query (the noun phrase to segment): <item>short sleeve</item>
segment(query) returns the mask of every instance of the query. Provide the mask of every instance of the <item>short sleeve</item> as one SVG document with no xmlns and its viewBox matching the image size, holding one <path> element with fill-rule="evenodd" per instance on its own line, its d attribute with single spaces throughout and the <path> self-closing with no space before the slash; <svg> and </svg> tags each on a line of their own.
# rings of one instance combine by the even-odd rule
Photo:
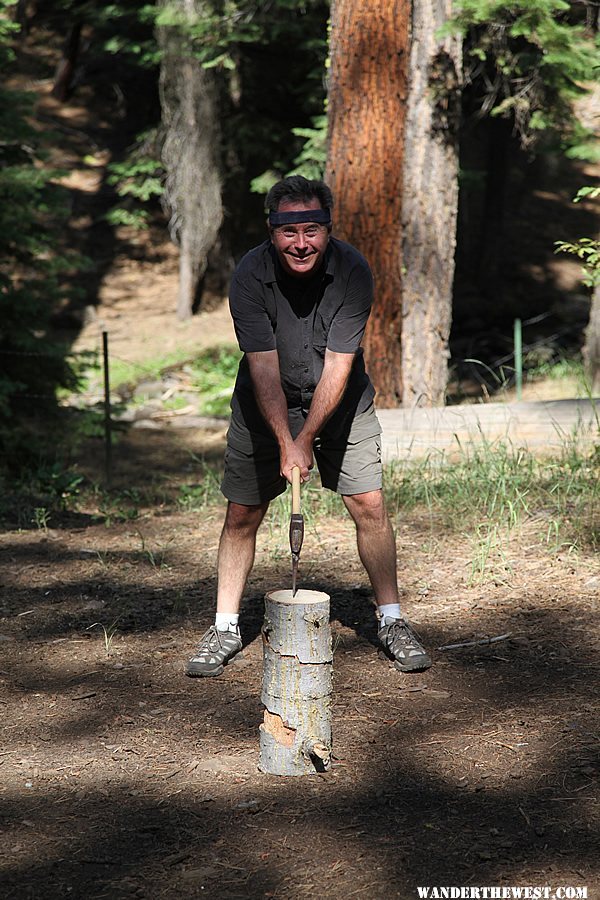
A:
<svg viewBox="0 0 600 900">
<path fill-rule="evenodd" d="M 261 293 L 265 289 L 253 275 L 235 272 L 233 276 L 230 288 L 229 305 L 239 346 L 242 352 L 262 352 L 276 349 L 276 343 L 273 328 Z"/>
<path fill-rule="evenodd" d="M 364 262 L 353 267 L 349 275 L 344 301 L 332 321 L 328 336 L 327 347 L 334 352 L 345 353 L 355 353 L 359 348 L 369 316 L 373 300 L 373 279 L 369 266 Z"/>
</svg>

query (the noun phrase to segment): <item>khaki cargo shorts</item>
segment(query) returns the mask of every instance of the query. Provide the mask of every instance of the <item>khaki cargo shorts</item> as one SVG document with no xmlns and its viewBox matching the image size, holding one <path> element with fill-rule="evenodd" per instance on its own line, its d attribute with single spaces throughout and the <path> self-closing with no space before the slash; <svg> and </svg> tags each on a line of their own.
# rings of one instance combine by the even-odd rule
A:
<svg viewBox="0 0 600 900">
<path fill-rule="evenodd" d="M 329 435 L 326 428 L 314 443 L 314 455 L 323 486 L 342 495 L 353 495 L 380 489 L 382 485 L 381 440 L 381 427 L 372 403 L 364 412 L 356 414 L 340 433 Z M 245 424 L 233 417 L 230 425 L 225 460 L 225 471 L 220 490 L 229 501 L 243 505 L 258 505 L 271 500 L 286 490 L 287 482 L 280 474 L 279 448 L 273 436 L 249 431 Z M 290 431 L 294 436 L 298 434 L 306 417 L 302 410 L 289 410 Z"/>
</svg>

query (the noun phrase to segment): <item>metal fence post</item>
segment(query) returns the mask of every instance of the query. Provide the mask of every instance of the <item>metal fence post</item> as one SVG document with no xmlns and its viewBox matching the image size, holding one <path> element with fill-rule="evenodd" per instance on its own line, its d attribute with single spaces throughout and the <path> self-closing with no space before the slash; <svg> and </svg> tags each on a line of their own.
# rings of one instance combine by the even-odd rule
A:
<svg viewBox="0 0 600 900">
<path fill-rule="evenodd" d="M 520 318 L 514 319 L 514 359 L 515 369 L 516 395 L 517 401 L 522 401 L 522 383 L 523 379 L 522 356 L 522 324 Z"/>
<path fill-rule="evenodd" d="M 108 340 L 108 331 L 102 331 L 103 357 L 104 381 L 104 421 L 105 443 L 105 476 L 106 486 L 110 488 L 112 471 L 111 421 L 110 396 L 109 369 Z"/>
</svg>

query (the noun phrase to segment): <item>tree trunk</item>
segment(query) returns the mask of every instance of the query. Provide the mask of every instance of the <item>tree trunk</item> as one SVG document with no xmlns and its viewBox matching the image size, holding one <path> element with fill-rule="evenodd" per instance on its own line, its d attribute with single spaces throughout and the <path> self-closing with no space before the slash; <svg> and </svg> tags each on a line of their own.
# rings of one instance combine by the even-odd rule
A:
<svg viewBox="0 0 600 900">
<path fill-rule="evenodd" d="M 600 9 L 597 0 L 587 0 L 586 5 L 586 30 L 593 35 L 597 34 L 599 29 L 600 13 Z"/>
<path fill-rule="evenodd" d="M 600 282 L 595 285 L 593 292 L 589 322 L 585 334 L 585 342 L 583 353 L 586 374 L 593 397 L 600 395 Z"/>
<path fill-rule="evenodd" d="M 585 337 L 583 349 L 583 357 L 586 378 L 593 396 L 600 396 L 600 280 L 593 285 L 589 318 L 585 333 Z M 600 105 L 600 85 L 596 82 L 591 85 L 589 93 L 577 102 L 576 109 L 580 122 L 592 132 L 597 134 Z M 600 269 L 591 266 L 586 273 L 594 279 L 600 278 Z M 600 234 L 595 234 L 595 240 L 599 243 L 598 248 L 600 250 Z"/>
<path fill-rule="evenodd" d="M 35 0 L 19 0 L 13 10 L 14 20 L 20 25 L 19 38 L 23 38 L 29 34 L 31 27 L 31 23 L 36 13 L 36 4 Z"/>
<path fill-rule="evenodd" d="M 51 94 L 61 102 L 65 102 L 69 96 L 79 53 L 82 24 L 79 20 L 73 24 L 70 28 L 63 47 L 62 56 L 58 64 Z"/>
<path fill-rule="evenodd" d="M 329 767 L 331 754 L 332 641 L 329 620 L 329 595 L 320 592 L 300 589 L 293 598 L 290 590 L 273 591 L 265 596 L 265 616 L 263 630 L 264 666 L 262 700 L 265 707 L 264 720 L 260 727 L 260 770 L 270 774 L 295 776 L 325 771 Z"/>
<path fill-rule="evenodd" d="M 164 26 L 158 29 L 159 43 L 163 52 L 159 85 L 164 135 L 162 157 L 167 172 L 164 201 L 170 216 L 169 226 L 171 235 L 180 248 L 180 276 L 177 304 L 177 317 L 182 320 L 189 318 L 193 313 L 202 276 L 206 270 L 208 255 L 217 240 L 223 217 L 219 160 L 220 135 L 216 84 L 213 69 L 204 69 L 193 55 L 189 31 L 183 26 Z M 203 0 L 178 0 L 177 4 L 190 27 L 202 15 Z M 161 0 L 161 4 L 174 5 L 168 0 Z"/>
<path fill-rule="evenodd" d="M 460 121 L 460 104 L 461 42 L 457 36 L 440 42 L 435 34 L 451 13 L 452 0 L 413 0 L 411 32 L 410 77 L 405 143 L 402 218 L 402 378 L 404 407 L 444 405 L 447 377 L 448 343 L 451 324 L 458 196 L 458 137 Z"/>
<path fill-rule="evenodd" d="M 328 107 L 329 122 L 327 178 L 335 197 L 335 233 L 355 246 L 367 257 L 375 277 L 375 299 L 364 341 L 366 362 L 382 406 L 397 406 L 402 400 L 401 348 L 402 309 L 400 260 L 402 183 L 405 113 L 407 100 L 409 0 L 333 0 L 331 17 L 331 62 Z"/>
<path fill-rule="evenodd" d="M 200 184 L 194 184 L 196 174 L 193 163 L 183 145 L 180 149 L 180 169 L 177 174 L 179 199 L 179 208 L 181 217 L 180 234 L 180 272 L 177 305 L 177 316 L 181 321 L 191 317 L 196 296 L 196 290 L 200 277 L 207 264 L 197 257 L 192 224 L 195 218 L 197 200 L 196 192 Z M 203 124 L 198 121 L 195 99 L 194 84 L 196 74 L 193 70 L 198 67 L 198 63 L 188 58 L 181 59 L 181 89 L 180 93 L 181 115 L 185 131 L 194 139 Z"/>
<path fill-rule="evenodd" d="M 178 291 L 176 309 L 177 318 L 183 322 L 192 316 L 196 298 L 196 293 L 200 278 L 200 261 L 195 253 L 194 242 L 194 236 L 190 233 L 190 229 L 182 226 L 180 235 L 179 274 Z M 184 207 L 183 215 L 185 219 L 186 212 Z"/>
</svg>

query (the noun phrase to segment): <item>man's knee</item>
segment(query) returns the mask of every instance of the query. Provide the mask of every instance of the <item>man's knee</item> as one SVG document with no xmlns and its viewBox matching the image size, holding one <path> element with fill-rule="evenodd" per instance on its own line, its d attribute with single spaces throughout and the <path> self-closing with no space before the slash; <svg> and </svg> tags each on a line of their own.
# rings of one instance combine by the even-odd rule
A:
<svg viewBox="0 0 600 900">
<path fill-rule="evenodd" d="M 343 500 L 351 516 L 357 524 L 385 525 L 388 521 L 382 491 L 378 490 L 360 494 L 344 496 Z"/>
<path fill-rule="evenodd" d="M 262 521 L 269 506 L 268 502 L 262 504 L 247 506 L 229 501 L 227 508 L 224 529 L 229 532 L 248 533 L 256 532 Z"/>
</svg>

